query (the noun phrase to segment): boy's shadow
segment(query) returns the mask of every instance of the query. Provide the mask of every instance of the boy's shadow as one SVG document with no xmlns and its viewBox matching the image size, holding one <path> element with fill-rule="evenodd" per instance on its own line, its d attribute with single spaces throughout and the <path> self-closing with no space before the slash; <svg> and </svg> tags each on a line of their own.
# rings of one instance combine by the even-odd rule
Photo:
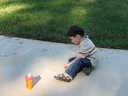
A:
<svg viewBox="0 0 128 96">
<path fill-rule="evenodd" d="M 40 75 L 36 76 L 35 76 L 33 80 L 33 88 L 41 79 Z"/>
</svg>

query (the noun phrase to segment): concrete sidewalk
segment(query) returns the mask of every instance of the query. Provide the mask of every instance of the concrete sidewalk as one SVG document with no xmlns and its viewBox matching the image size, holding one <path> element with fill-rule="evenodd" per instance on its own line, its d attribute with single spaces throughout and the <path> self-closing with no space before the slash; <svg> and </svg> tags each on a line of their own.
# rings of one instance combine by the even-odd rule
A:
<svg viewBox="0 0 128 96">
<path fill-rule="evenodd" d="M 96 68 L 96 70 L 89 76 L 85 76 L 85 74 L 81 72 L 78 75 L 71 83 L 67 83 L 54 80 L 53 76 L 56 74 L 64 71 L 63 64 L 66 63 L 68 58 L 74 55 L 75 51 L 77 47 L 73 45 L 57 43 L 46 42 L 34 40 L 30 40 L 18 38 L 12 38 L 1 36 L 0 37 L 0 92 L 1 96 L 128 96 L 128 82 L 127 84 L 128 78 L 128 51 L 126 50 L 119 50 L 109 49 L 99 48 L 100 54 L 99 52 L 99 57 L 100 61 Z M 35 76 L 40 76 L 41 78 L 37 84 L 35 85 L 31 91 L 26 89 L 25 86 L 24 77 L 26 73 L 31 73 Z"/>
</svg>

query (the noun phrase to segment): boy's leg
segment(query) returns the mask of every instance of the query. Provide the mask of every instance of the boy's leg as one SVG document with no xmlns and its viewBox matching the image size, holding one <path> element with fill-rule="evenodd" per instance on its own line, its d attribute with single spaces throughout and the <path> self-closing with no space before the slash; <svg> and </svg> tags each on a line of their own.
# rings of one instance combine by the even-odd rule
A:
<svg viewBox="0 0 128 96">
<path fill-rule="evenodd" d="M 87 58 L 80 58 L 78 59 L 65 70 L 65 74 L 66 73 L 69 75 L 73 78 L 77 75 L 77 73 L 83 70 L 83 68 L 91 68 L 91 61 Z M 90 72 L 91 72 L 91 71 L 90 70 Z"/>
<path fill-rule="evenodd" d="M 53 77 L 55 78 L 55 79 L 67 82 L 69 82 L 75 77 L 77 73 L 83 70 L 83 68 L 89 68 L 89 67 L 91 64 L 90 60 L 87 58 L 80 58 L 78 59 L 65 70 L 65 73 L 59 74 Z"/>
<path fill-rule="evenodd" d="M 72 79 L 73 78 L 69 75 L 65 73 L 62 73 L 54 76 L 55 79 L 67 82 L 70 82 Z M 76 60 L 76 57 L 71 57 L 68 61 L 68 63 L 72 62 L 75 58 Z"/>
</svg>

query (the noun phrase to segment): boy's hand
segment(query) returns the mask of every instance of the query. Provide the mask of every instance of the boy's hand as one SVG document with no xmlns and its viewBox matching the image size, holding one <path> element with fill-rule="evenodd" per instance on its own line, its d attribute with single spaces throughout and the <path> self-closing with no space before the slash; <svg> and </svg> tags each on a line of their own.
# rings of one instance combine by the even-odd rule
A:
<svg viewBox="0 0 128 96">
<path fill-rule="evenodd" d="M 70 64 L 64 64 L 64 68 L 68 68 Z"/>
<path fill-rule="evenodd" d="M 78 58 L 82 58 L 78 55 L 74 57 Z"/>
</svg>

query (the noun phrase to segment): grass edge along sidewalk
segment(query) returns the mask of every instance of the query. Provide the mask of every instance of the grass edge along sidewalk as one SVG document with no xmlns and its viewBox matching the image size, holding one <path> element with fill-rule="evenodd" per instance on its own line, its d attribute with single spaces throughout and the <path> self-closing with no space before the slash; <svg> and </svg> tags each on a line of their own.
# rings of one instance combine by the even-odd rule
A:
<svg viewBox="0 0 128 96">
<path fill-rule="evenodd" d="M 128 18 L 127 20 L 128 14 L 127 10 L 128 12 L 127 0 L 121 0 L 123 1 L 117 0 L 110 1 L 102 0 L 79 0 L 81 1 L 75 0 L 37 0 L 6 0 L 0 0 L 0 33 L 1 35 L 18 37 L 35 39 L 40 40 L 51 41 L 56 42 L 69 43 L 69 42 L 65 36 L 66 33 L 68 28 L 72 25 L 79 25 L 85 29 L 90 36 L 90 37 L 98 47 L 114 48 L 119 49 L 128 49 L 128 37 L 127 39 L 128 33 Z"/>
</svg>

